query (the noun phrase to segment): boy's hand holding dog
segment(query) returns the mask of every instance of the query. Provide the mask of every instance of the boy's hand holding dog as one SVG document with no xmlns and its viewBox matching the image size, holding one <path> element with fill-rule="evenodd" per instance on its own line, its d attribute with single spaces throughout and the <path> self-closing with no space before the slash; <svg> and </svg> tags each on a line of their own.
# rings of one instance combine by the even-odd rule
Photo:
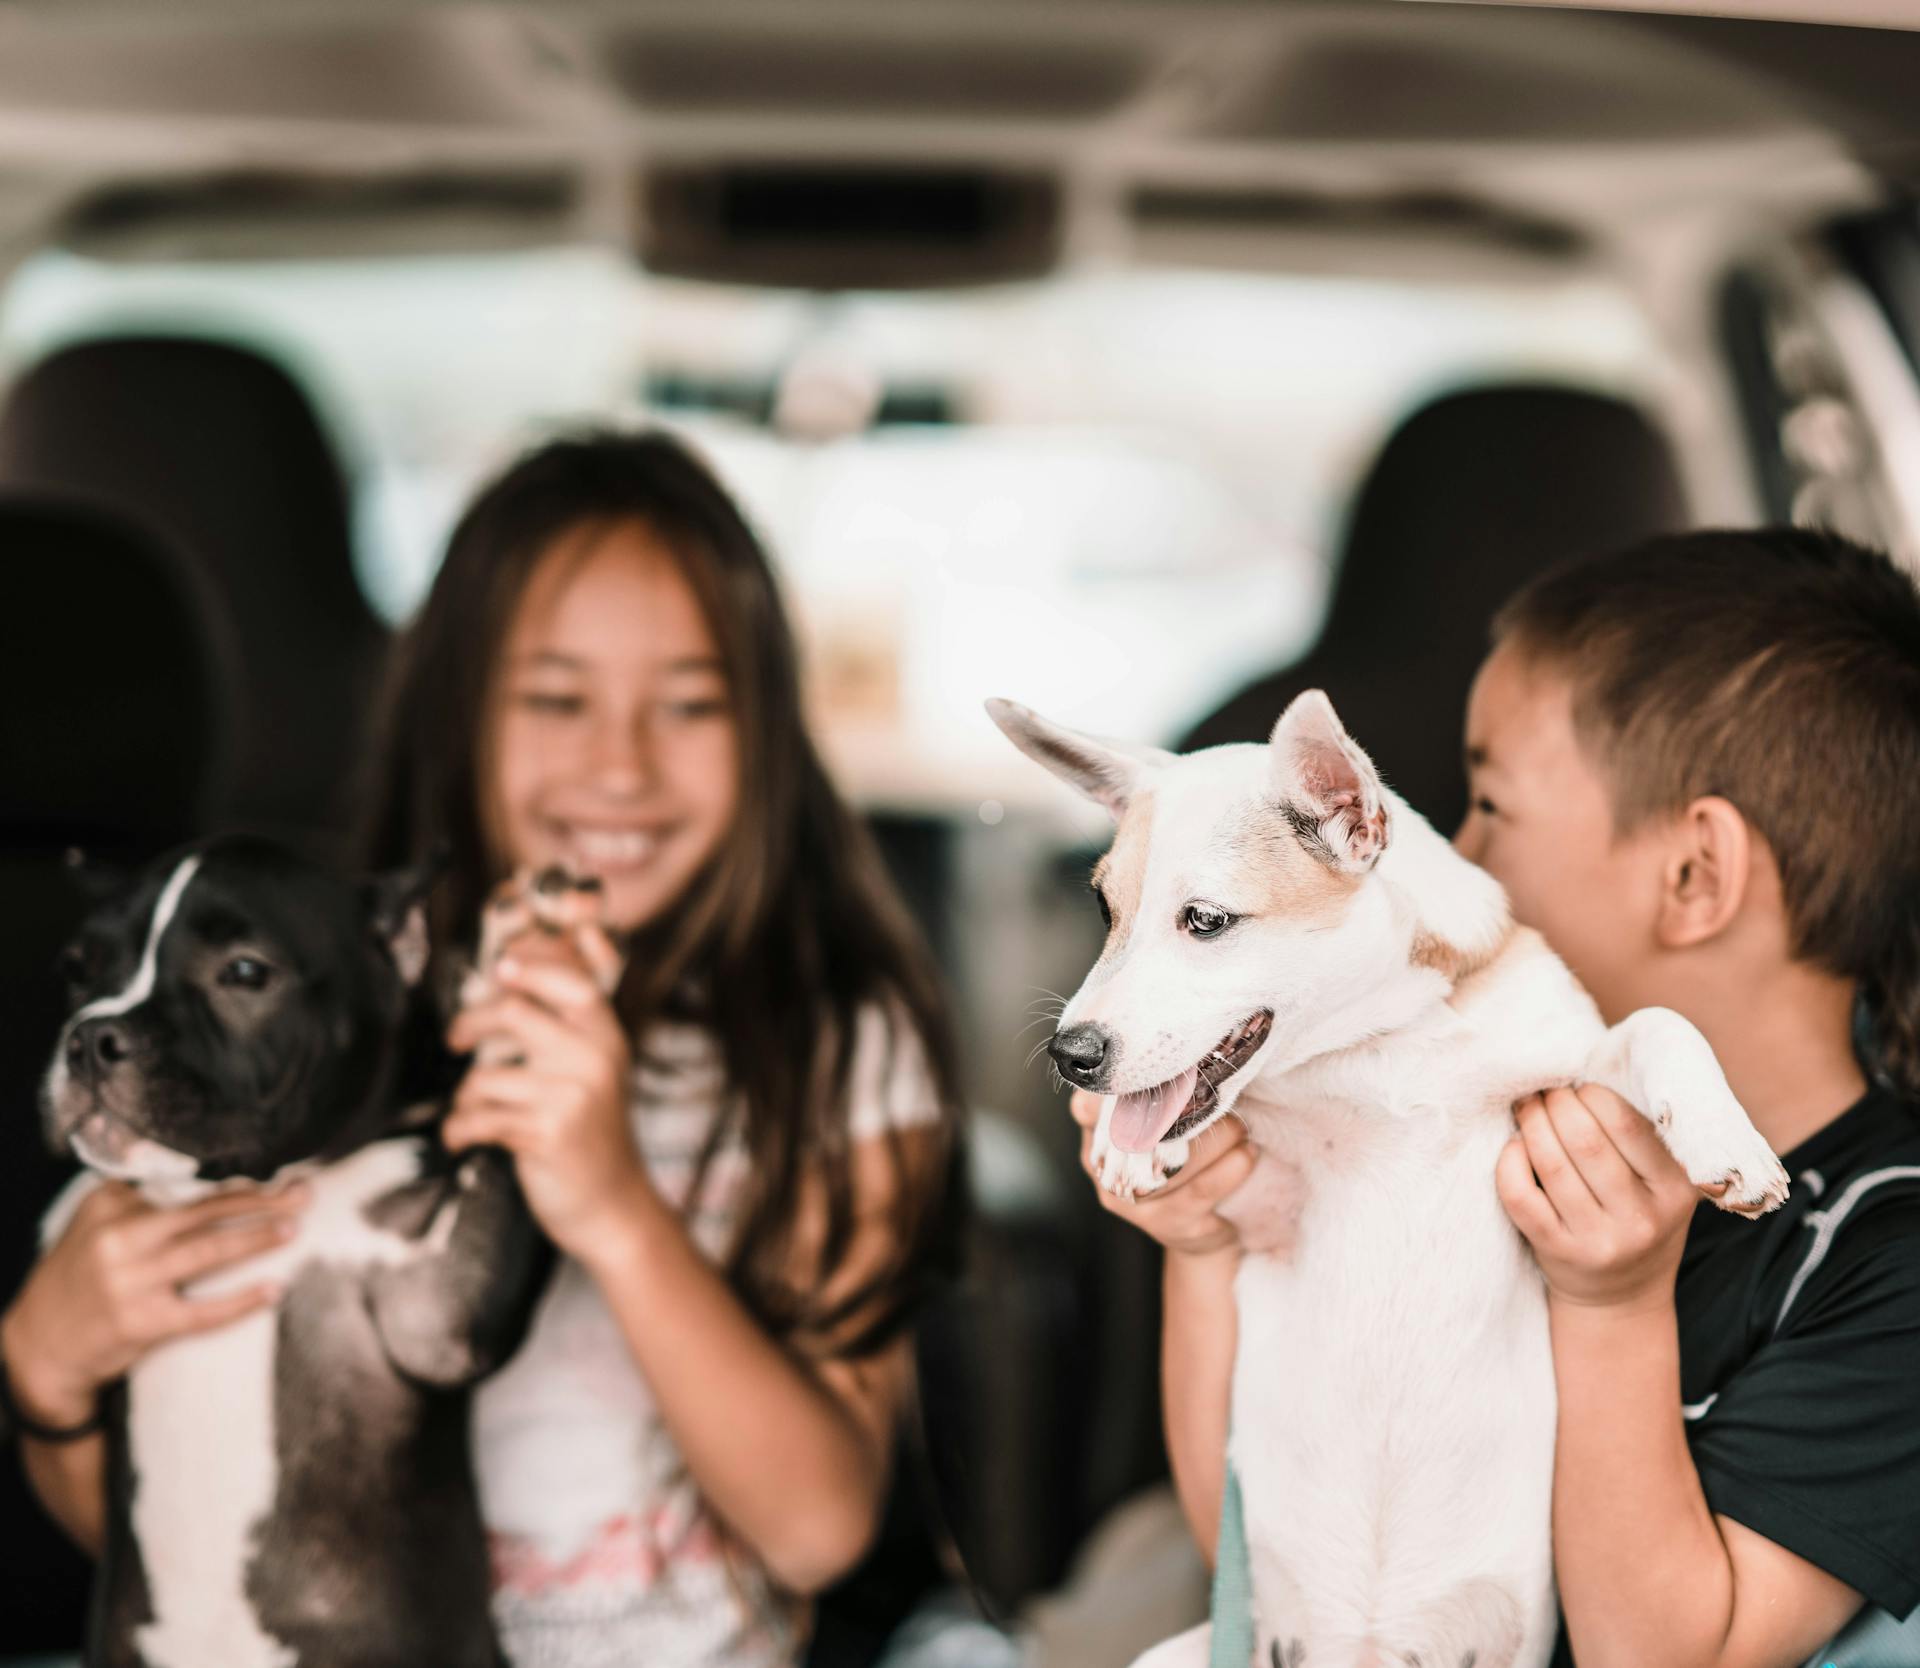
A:
<svg viewBox="0 0 1920 1668">
<path fill-rule="evenodd" d="M 1614 1093 L 1594 1084 L 1531 1095 L 1515 1108 L 1518 1131 L 1503 1150 L 1495 1169 L 1496 1190 L 1508 1215 L 1532 1247 L 1555 1304 L 1627 1312 L 1670 1305 L 1685 1235 L 1699 1200 L 1725 1191 L 1725 1183 L 1697 1189 L 1644 1116 Z"/>
<path fill-rule="evenodd" d="M 1245 1126 L 1236 1118 L 1222 1118 L 1193 1141 L 1188 1163 L 1156 1191 L 1133 1198 L 1122 1198 L 1104 1187 L 1091 1152 L 1103 1097 L 1083 1089 L 1072 1094 L 1070 1106 L 1074 1121 L 1081 1126 L 1080 1161 L 1105 1209 L 1142 1230 L 1168 1250 L 1185 1258 L 1231 1252 L 1235 1262 L 1240 1248 L 1238 1229 L 1215 1210 L 1249 1178 L 1257 1157 L 1247 1142 Z"/>
</svg>

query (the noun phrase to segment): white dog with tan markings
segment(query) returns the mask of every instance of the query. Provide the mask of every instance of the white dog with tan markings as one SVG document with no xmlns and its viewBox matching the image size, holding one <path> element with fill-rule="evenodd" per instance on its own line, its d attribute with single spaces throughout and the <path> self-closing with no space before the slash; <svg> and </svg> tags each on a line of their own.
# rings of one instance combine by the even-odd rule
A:
<svg viewBox="0 0 1920 1668">
<path fill-rule="evenodd" d="M 1225 1208 L 1248 1248 L 1234 1289 L 1239 1328 L 1232 1393 L 1230 1460 L 1242 1490 L 1254 1595 L 1256 1662 L 1324 1668 L 1539 1668 L 1556 1628 L 1549 1537 L 1556 1402 L 1543 1279 L 1495 1194 L 1494 1171 L 1518 1099 L 1549 1086 L 1598 1082 L 1645 1112 L 1688 1177 L 1742 1215 L 1772 1210 L 1787 1196 L 1787 1175 L 1735 1099 L 1704 1037 L 1671 1010 L 1643 1009 L 1609 1031 L 1588 996 L 1536 933 L 1513 925 L 1503 891 L 1386 787 L 1318 690 L 1289 705 L 1266 745 L 1226 745 L 1183 757 L 1073 733 L 1007 701 L 988 708 L 1015 745 L 1109 810 L 1119 829 L 1093 880 L 1110 931 L 1103 954 L 1065 1010 L 1048 1050 L 1068 1081 L 1106 1096 L 1093 1148 L 1104 1186 L 1122 1195 L 1150 1191 L 1186 1161 L 1189 1140 L 1230 1110 L 1245 1121 L 1260 1160 Z M 1155 1668 L 1205 1668 L 1211 1639 L 1205 1626 L 1149 1653 Z"/>
</svg>

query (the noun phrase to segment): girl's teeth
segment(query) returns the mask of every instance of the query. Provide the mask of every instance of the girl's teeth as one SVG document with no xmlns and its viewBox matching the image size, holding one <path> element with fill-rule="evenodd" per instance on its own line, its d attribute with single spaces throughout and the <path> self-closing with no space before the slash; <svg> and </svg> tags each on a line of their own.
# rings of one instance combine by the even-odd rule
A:
<svg viewBox="0 0 1920 1668">
<path fill-rule="evenodd" d="M 571 832 L 571 843 L 581 863 L 589 867 L 621 867 L 638 865 L 651 857 L 658 844 L 657 836 L 649 832 L 627 831 L 603 831 L 576 829 Z"/>
</svg>

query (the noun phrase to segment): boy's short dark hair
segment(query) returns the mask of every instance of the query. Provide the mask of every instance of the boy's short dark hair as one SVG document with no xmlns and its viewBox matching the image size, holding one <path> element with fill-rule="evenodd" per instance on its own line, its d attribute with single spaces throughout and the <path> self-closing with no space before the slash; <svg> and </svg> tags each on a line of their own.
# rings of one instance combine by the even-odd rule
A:
<svg viewBox="0 0 1920 1668">
<path fill-rule="evenodd" d="M 1729 799 L 1766 841 L 1778 865 L 1795 957 L 1862 984 L 1875 1013 L 1884 1066 L 1911 1093 L 1920 1095 L 1920 592 L 1889 558 L 1833 533 L 1794 528 L 1671 535 L 1553 569 L 1520 591 L 1495 617 L 1493 639 L 1569 678 L 1576 735 L 1611 787 L 1616 835 L 1712 794 Z"/>
</svg>

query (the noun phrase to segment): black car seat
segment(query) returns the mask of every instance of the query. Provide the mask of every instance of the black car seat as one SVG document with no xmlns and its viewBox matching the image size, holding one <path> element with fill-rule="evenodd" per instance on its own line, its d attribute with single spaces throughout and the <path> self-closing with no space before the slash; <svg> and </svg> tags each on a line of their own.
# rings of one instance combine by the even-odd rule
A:
<svg viewBox="0 0 1920 1668">
<path fill-rule="evenodd" d="M 345 819 L 344 790 L 388 635 L 363 598 L 352 568 L 349 495 L 342 469 L 307 397 L 284 370 L 255 352 L 215 342 L 159 337 L 119 337 L 86 341 L 54 352 L 24 373 L 0 411 L 0 487 L 51 491 L 102 503 L 155 530 L 205 571 L 234 625 L 240 682 L 233 791 L 220 819 L 298 838 L 308 831 L 337 832 Z"/>
<path fill-rule="evenodd" d="M 225 764 L 226 659 L 217 622 L 186 565 L 145 535 L 100 510 L 0 494 L 0 922 L 0 1108 L 0 1305 L 11 1301 L 34 1255 L 37 1221 L 69 1170 L 45 1149 L 38 1116 L 38 1085 L 63 1013 L 56 957 L 88 904 L 65 855 L 78 846 L 95 861 L 135 864 L 198 831 L 208 799 L 218 793 Z M 12 1444 L 0 1450 L 0 1541 L 8 1562 L 0 1587 L 0 1651 L 72 1649 L 79 1641 L 88 1568 L 29 1496 Z"/>
<path fill-rule="evenodd" d="M 1617 398 L 1567 387 L 1516 383 L 1451 393 L 1419 409 L 1392 434 L 1355 499 L 1323 634 L 1305 658 L 1246 687 L 1178 743 L 1185 750 L 1224 742 L 1264 740 L 1289 699 L 1307 688 L 1325 688 L 1350 731 L 1395 789 L 1449 835 L 1463 815 L 1462 720 L 1471 680 L 1485 652 L 1490 616 L 1522 583 L 1563 558 L 1613 548 L 1688 525 L 1685 497 L 1667 441 L 1637 408 Z"/>
</svg>

